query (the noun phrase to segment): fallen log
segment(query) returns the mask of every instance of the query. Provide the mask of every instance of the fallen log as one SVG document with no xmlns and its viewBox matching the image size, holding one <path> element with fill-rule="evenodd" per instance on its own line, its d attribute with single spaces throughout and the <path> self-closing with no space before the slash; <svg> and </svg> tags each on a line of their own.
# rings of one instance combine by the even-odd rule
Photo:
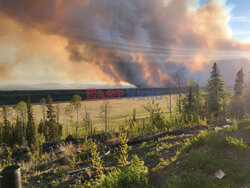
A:
<svg viewBox="0 0 250 188">
<path fill-rule="evenodd" d="M 207 129 L 207 126 L 200 125 L 193 127 L 185 127 L 181 129 L 176 130 L 168 132 L 166 131 L 162 131 L 153 135 L 141 136 L 134 138 L 128 140 L 127 144 L 132 146 L 134 145 L 141 144 L 141 143 L 150 141 L 155 140 L 157 139 L 168 135 L 169 136 L 185 134 L 193 134 L 197 131 L 199 130 L 203 130 Z M 109 145 L 111 148 L 119 146 L 120 143 L 118 142 L 114 143 Z"/>
</svg>

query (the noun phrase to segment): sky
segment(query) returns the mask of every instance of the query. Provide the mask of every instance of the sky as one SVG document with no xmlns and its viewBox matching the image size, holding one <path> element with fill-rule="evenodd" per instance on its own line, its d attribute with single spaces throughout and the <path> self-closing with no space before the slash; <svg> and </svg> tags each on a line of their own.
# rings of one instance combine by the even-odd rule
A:
<svg viewBox="0 0 250 188">
<path fill-rule="evenodd" d="M 232 17 L 229 23 L 229 24 L 233 31 L 233 38 L 243 41 L 248 40 L 250 40 L 250 2 L 246 0 L 228 0 L 227 3 L 229 5 L 233 7 L 231 15 Z"/>
<path fill-rule="evenodd" d="M 217 62 L 227 86 L 232 86 L 238 69 L 244 68 L 246 77 L 250 71 L 250 2 L 246 0 L 129 0 L 91 0 L 74 0 L 70 1 L 52 0 L 0 0 L 0 20 L 1 24 L 0 37 L 0 89 L 11 89 L 34 88 L 44 89 L 102 87 L 168 87 L 173 81 L 173 75 L 178 72 L 186 79 L 191 76 L 198 81 L 200 85 L 204 85 L 209 76 L 213 62 Z"/>
</svg>

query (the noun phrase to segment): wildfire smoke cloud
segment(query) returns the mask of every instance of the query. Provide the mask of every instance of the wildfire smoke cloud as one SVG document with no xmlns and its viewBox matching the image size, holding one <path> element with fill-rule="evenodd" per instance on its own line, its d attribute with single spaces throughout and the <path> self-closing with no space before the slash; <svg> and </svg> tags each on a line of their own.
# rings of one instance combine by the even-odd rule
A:
<svg viewBox="0 0 250 188">
<path fill-rule="evenodd" d="M 69 78 L 82 80 L 94 77 L 100 80 L 118 84 L 127 83 L 137 86 L 164 86 L 171 77 L 171 73 L 181 69 L 190 72 L 203 71 L 212 60 L 220 59 L 248 58 L 248 52 L 243 52 L 250 49 L 249 44 L 240 42 L 232 39 L 231 29 L 228 25 L 230 17 L 230 7 L 225 6 L 225 1 L 211 0 L 201 6 L 198 0 L 172 0 L 168 1 L 162 0 L 83 0 L 0 0 L 0 18 L 4 18 L 24 28 L 21 32 L 39 32 L 40 38 L 26 44 L 32 46 L 26 50 L 33 49 L 34 42 L 40 45 L 49 45 L 42 47 L 44 56 L 48 54 L 52 55 L 56 71 L 67 74 Z M 26 59 L 30 58 L 30 53 L 24 53 L 22 58 Z M 7 35 L 7 31 L 0 32 L 0 39 Z M 53 38 L 61 38 L 61 42 L 54 42 Z M 49 41 L 40 43 L 41 38 Z M 12 65 L 18 64 L 19 60 L 15 60 Z"/>
</svg>

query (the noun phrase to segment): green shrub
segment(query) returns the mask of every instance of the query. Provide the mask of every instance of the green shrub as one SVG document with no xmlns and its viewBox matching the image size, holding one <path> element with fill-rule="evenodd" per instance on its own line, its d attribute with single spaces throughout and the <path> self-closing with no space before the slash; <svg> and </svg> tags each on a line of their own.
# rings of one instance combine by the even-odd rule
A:
<svg viewBox="0 0 250 188">
<path fill-rule="evenodd" d="M 128 156 L 127 151 L 128 153 L 128 147 L 127 143 L 128 141 L 127 136 L 127 132 L 123 131 L 120 131 L 119 136 L 120 148 L 119 163 L 122 167 L 126 166 L 128 162 L 127 161 Z"/>
<path fill-rule="evenodd" d="M 140 187 L 140 186 L 144 187 L 148 185 L 148 175 L 147 177 L 148 168 L 144 166 L 144 162 L 137 157 L 138 156 L 133 156 L 133 161 L 132 159 L 131 164 L 125 167 L 111 172 L 106 176 L 104 176 L 97 182 L 96 187 L 104 188 L 102 187 L 110 188 L 117 187 L 121 188 L 126 187 Z"/>
<path fill-rule="evenodd" d="M 242 138 L 240 139 L 235 138 L 228 136 L 226 137 L 227 143 L 228 145 L 234 147 L 236 150 L 241 151 L 245 150 L 247 147 L 244 143 Z"/>
<path fill-rule="evenodd" d="M 102 161 L 100 157 L 100 152 L 98 152 L 98 149 L 95 143 L 96 142 L 91 141 L 93 140 L 91 139 L 89 140 L 89 144 L 91 152 L 91 159 L 93 166 L 94 170 L 95 169 L 98 176 L 102 176 L 103 174 L 103 170 Z"/>
</svg>

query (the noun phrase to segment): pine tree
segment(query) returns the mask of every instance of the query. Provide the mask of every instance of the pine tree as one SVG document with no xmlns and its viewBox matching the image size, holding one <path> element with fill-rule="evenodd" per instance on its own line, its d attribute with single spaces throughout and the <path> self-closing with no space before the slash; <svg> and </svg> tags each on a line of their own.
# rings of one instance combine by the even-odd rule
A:
<svg viewBox="0 0 250 188">
<path fill-rule="evenodd" d="M 38 136 L 37 132 L 37 128 L 34 121 L 33 111 L 31 101 L 29 96 L 28 95 L 27 106 L 27 112 L 28 116 L 27 127 L 27 142 L 29 147 L 30 147 L 33 145 L 35 148 L 37 144 L 37 136 Z"/>
<path fill-rule="evenodd" d="M 13 136 L 14 136 L 14 140 L 15 144 L 22 145 L 24 140 L 22 133 L 22 120 L 19 119 L 19 117 L 17 117 L 14 131 Z"/>
<path fill-rule="evenodd" d="M 234 96 L 232 97 L 231 104 L 231 115 L 237 118 L 242 118 L 244 114 L 245 111 L 244 106 L 244 100 L 242 94 L 243 96 L 244 79 L 243 69 L 242 69 L 237 73 L 234 88 Z"/>
<path fill-rule="evenodd" d="M 59 140 L 62 134 L 62 126 L 56 122 L 56 113 L 55 108 L 52 103 L 52 99 L 49 95 L 48 97 L 47 102 L 47 118 L 46 125 L 48 132 L 48 141 L 54 141 Z"/>
<path fill-rule="evenodd" d="M 12 146 L 13 142 L 12 144 L 13 138 L 13 131 L 9 120 L 8 119 L 7 115 L 8 109 L 4 104 L 2 108 L 3 110 L 2 109 L 3 119 L 3 124 L 2 137 L 3 143 L 7 145 L 8 146 Z"/>
<path fill-rule="evenodd" d="M 196 109 L 194 108 L 196 107 L 195 104 L 196 103 L 194 94 L 193 90 L 194 90 L 192 86 L 189 86 L 189 92 L 186 98 L 185 97 L 184 107 L 184 111 L 186 114 L 190 114 L 194 112 L 195 112 Z"/>
<path fill-rule="evenodd" d="M 245 109 L 249 114 L 250 112 L 250 107 L 249 109 L 250 103 L 250 75 L 249 73 L 248 83 L 247 81 L 244 93 L 244 99 Z"/>
<path fill-rule="evenodd" d="M 222 79 L 221 78 L 220 72 L 216 63 L 214 63 L 211 74 L 210 79 L 208 82 L 208 96 L 207 100 L 208 108 L 208 112 L 211 117 L 212 114 L 216 118 L 220 115 L 223 104 L 224 92 L 224 84 Z"/>
<path fill-rule="evenodd" d="M 46 140 L 48 137 L 47 132 L 46 125 L 44 125 L 44 121 L 41 119 L 39 124 L 38 127 L 38 132 L 39 134 L 44 136 Z"/>
<path fill-rule="evenodd" d="M 191 77 L 188 81 L 188 87 L 189 91 L 183 101 L 183 106 L 184 114 L 186 118 L 187 121 L 192 122 L 194 122 L 192 121 L 198 122 L 199 118 L 204 117 L 203 113 L 204 109 L 203 104 L 203 98 L 201 94 L 201 90 L 197 82 L 195 82 Z M 189 122 L 185 122 L 187 123 Z"/>
<path fill-rule="evenodd" d="M 235 96 L 242 96 L 243 92 L 244 82 L 244 76 L 243 69 L 239 70 L 241 71 L 238 71 L 235 82 L 234 88 Z"/>
<path fill-rule="evenodd" d="M 25 119 L 25 118 L 27 114 L 27 105 L 24 101 L 20 101 L 15 107 L 15 109 L 17 112 L 18 119 L 19 119 L 19 115 L 21 116 L 22 130 L 21 129 L 23 138 L 25 141 L 26 134 Z"/>
</svg>

